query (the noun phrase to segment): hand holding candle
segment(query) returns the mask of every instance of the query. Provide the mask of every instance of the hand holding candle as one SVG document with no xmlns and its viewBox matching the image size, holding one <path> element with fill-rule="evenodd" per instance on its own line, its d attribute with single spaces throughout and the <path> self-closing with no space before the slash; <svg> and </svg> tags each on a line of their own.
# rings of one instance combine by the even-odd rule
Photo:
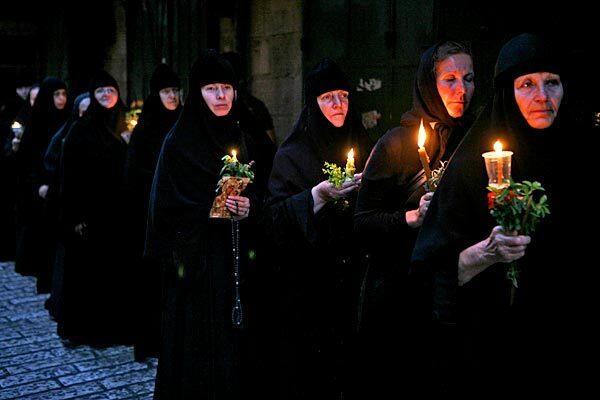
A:
<svg viewBox="0 0 600 400">
<path fill-rule="evenodd" d="M 23 130 L 22 126 L 18 121 L 14 121 L 12 125 L 11 124 L 11 128 L 15 137 L 19 139 L 22 137 Z"/>
<path fill-rule="evenodd" d="M 431 180 L 432 174 L 429 164 L 430 160 L 426 151 L 424 147 L 426 140 L 426 132 L 423 125 L 423 120 L 421 119 L 419 130 L 418 139 L 418 149 L 419 157 L 425 173 L 428 184 Z M 435 186 L 430 189 L 435 190 Z"/>
</svg>

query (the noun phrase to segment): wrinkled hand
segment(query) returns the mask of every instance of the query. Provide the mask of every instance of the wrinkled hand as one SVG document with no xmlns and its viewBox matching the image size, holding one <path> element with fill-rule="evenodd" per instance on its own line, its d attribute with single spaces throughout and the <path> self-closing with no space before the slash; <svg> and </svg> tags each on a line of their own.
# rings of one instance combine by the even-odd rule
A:
<svg viewBox="0 0 600 400">
<path fill-rule="evenodd" d="M 406 220 L 408 225 L 413 228 L 416 228 L 421 226 L 426 215 L 432 198 L 433 196 L 433 192 L 428 192 L 420 198 L 419 207 L 418 209 L 413 210 L 406 212 Z"/>
<path fill-rule="evenodd" d="M 38 192 L 39 196 L 44 199 L 46 199 L 47 195 L 47 194 L 49 187 L 48 185 L 43 185 L 39 187 Z"/>
<path fill-rule="evenodd" d="M 336 188 L 333 184 L 328 181 L 323 181 L 315 186 L 315 190 L 320 199 L 326 202 L 333 201 L 347 197 L 351 193 L 358 188 L 359 184 L 354 181 L 344 182 L 340 189 Z"/>
<path fill-rule="evenodd" d="M 15 138 L 12 139 L 11 146 L 13 152 L 17 152 L 19 149 L 20 143 L 20 139 L 19 139 L 15 137 Z"/>
<path fill-rule="evenodd" d="M 74 229 L 76 233 L 80 236 L 83 236 L 85 230 L 87 226 L 86 223 L 81 223 L 77 225 L 76 225 Z"/>
<path fill-rule="evenodd" d="M 241 196 L 228 196 L 226 201 L 226 205 L 227 209 L 231 212 L 234 219 L 239 221 L 248 217 L 250 209 L 250 202 L 249 198 Z"/>
<path fill-rule="evenodd" d="M 524 257 L 527 246 L 531 241 L 531 236 L 520 235 L 516 232 L 505 232 L 501 226 L 495 226 L 492 230 L 486 244 L 485 249 L 493 263 L 509 263 Z"/>
</svg>

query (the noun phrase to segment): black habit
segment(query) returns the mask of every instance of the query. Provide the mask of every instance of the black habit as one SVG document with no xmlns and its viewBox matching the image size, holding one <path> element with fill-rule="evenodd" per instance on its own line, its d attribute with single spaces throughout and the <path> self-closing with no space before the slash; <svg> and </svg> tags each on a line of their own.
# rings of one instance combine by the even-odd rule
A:
<svg viewBox="0 0 600 400">
<path fill-rule="evenodd" d="M 129 318 L 130 297 L 126 283 L 131 272 L 131 266 L 126 250 L 131 240 L 125 236 L 125 216 L 123 178 L 127 146 L 120 134 L 126 130 L 124 106 L 120 100 L 110 109 L 103 107 L 94 96 L 94 89 L 111 86 L 118 90 L 118 85 L 114 78 L 104 71 L 95 76 L 90 87 L 90 105 L 84 116 L 73 124 L 65 139 L 63 151 L 62 194 L 62 225 L 65 231 L 66 257 L 64 263 L 63 291 L 64 305 L 63 315 L 58 327 L 59 335 L 74 341 L 92 344 L 126 343 L 130 341 L 131 322 Z M 75 232 L 78 226 L 84 226 L 80 233 Z"/>
<path fill-rule="evenodd" d="M 130 290 L 135 293 L 135 304 L 131 318 L 135 320 L 135 329 L 134 346 L 136 359 L 141 360 L 149 356 L 157 357 L 160 340 L 160 327 L 161 291 L 159 262 L 143 256 L 150 191 L 158 158 L 164 139 L 179 117 L 181 110 L 181 102 L 175 110 L 169 110 L 163 105 L 159 93 L 164 88 L 180 88 L 180 81 L 176 74 L 165 64 L 160 64 L 155 70 L 151 79 L 151 94 L 145 99 L 138 123 L 132 133 L 131 140 L 128 148 L 125 175 L 128 199 L 128 219 L 131 239 L 130 243 L 134 261 L 134 272 Z"/>
<path fill-rule="evenodd" d="M 163 266 L 163 305 L 162 338 L 155 392 L 155 399 L 240 399 L 245 392 L 249 368 L 244 363 L 246 330 L 232 323 L 232 308 L 234 301 L 234 283 L 232 253 L 232 221 L 220 219 L 210 219 L 209 214 L 223 162 L 221 158 L 236 148 L 240 162 L 247 163 L 256 159 L 257 154 L 249 136 L 240 130 L 233 110 L 226 116 L 218 117 L 211 111 L 201 95 L 201 87 L 211 83 L 235 84 L 235 76 L 230 65 L 214 51 L 205 51 L 191 70 L 189 94 L 179 119 L 166 138 L 160 154 L 151 192 L 146 249 L 146 256 L 160 261 Z M 241 300 L 245 311 L 249 308 L 245 297 L 245 278 L 247 274 L 247 250 L 245 243 L 248 234 L 244 220 L 240 222 L 241 249 L 240 254 Z M 242 195 L 251 197 L 251 214 L 255 212 L 258 202 L 251 192 L 260 192 L 260 178 L 257 174 L 255 183 L 251 184 Z M 244 327 L 251 318 L 246 311 Z"/>
<path fill-rule="evenodd" d="M 449 115 L 437 90 L 434 55 L 440 44 L 436 44 L 424 52 L 417 71 L 413 93 L 413 108 L 402 116 L 401 125 L 388 131 L 377 143 L 367 162 L 354 218 L 354 226 L 365 252 L 368 265 L 361 292 L 361 328 L 359 346 L 359 369 L 364 378 L 354 380 L 360 387 L 359 396 L 376 393 L 382 395 L 391 391 L 404 392 L 411 390 L 421 391 L 420 382 L 427 370 L 430 357 L 422 337 L 427 333 L 428 301 L 424 277 L 409 276 L 410 258 L 419 229 L 410 227 L 406 220 L 406 212 L 419 208 L 419 200 L 426 192 L 424 186 L 426 180 L 418 152 L 418 132 L 421 119 L 427 134 L 425 145 L 432 170 L 440 166 L 440 161 L 448 161 L 471 122 L 469 117 L 454 118 Z M 398 385 L 398 374 L 402 375 L 402 385 Z"/>
<path fill-rule="evenodd" d="M 349 206 L 344 208 L 343 203 L 329 202 L 315 215 L 312 188 L 328 178 L 323 172 L 324 162 L 335 163 L 342 168 L 346 166 L 347 154 L 352 147 L 355 152 L 356 171 L 361 172 L 370 147 L 365 130 L 355 116 L 351 96 L 345 124 L 337 129 L 324 116 L 317 103 L 317 96 L 329 91 L 338 90 L 350 91 L 350 86 L 339 67 L 332 60 L 324 60 L 307 76 L 305 105 L 293 130 L 277 151 L 269 183 L 270 196 L 268 210 L 265 216 L 266 231 L 270 233 L 273 242 L 272 259 L 277 275 L 272 289 L 273 297 L 279 303 L 273 319 L 279 323 L 279 362 L 276 366 L 280 389 L 277 398 L 294 399 L 338 399 L 343 390 L 346 365 L 343 352 L 347 350 L 345 345 L 352 330 L 353 302 L 352 293 L 358 290 L 355 286 L 354 255 L 355 244 L 352 237 L 352 218 L 355 196 L 349 196 Z"/>
<path fill-rule="evenodd" d="M 54 102 L 54 92 L 60 89 L 66 89 L 65 83 L 58 78 L 48 77 L 42 83 L 34 105 L 31 112 L 30 120 L 25 127 L 19 148 L 15 156 L 17 172 L 17 241 L 15 267 L 16 271 L 25 274 L 30 274 L 37 277 L 37 288 L 39 292 L 47 293 L 50 289 L 52 266 L 52 250 L 49 237 L 49 226 L 47 216 L 46 201 L 39 196 L 38 191 L 41 186 L 48 183 L 47 175 L 44 169 L 43 160 L 47 146 L 51 138 L 66 120 L 69 112 L 67 104 L 62 110 L 56 108 Z"/>
<path fill-rule="evenodd" d="M 562 236 L 569 231 L 565 227 L 567 211 L 576 208 L 569 205 L 568 191 L 573 178 L 560 177 L 560 167 L 574 165 L 566 153 L 561 165 L 553 160 L 570 133 L 577 131 L 567 119 L 568 100 L 566 94 L 553 125 L 546 129 L 533 129 L 526 122 L 516 104 L 513 83 L 515 78 L 532 72 L 548 72 L 561 73 L 559 58 L 548 42 L 537 36 L 523 34 L 509 41 L 501 50 L 496 64 L 493 99 L 480 115 L 458 149 L 436 192 L 418 238 L 413 255 L 414 267 L 433 271 L 434 277 L 433 316 L 446 329 L 446 337 L 439 339 L 455 349 L 448 357 L 449 390 L 470 397 L 476 394 L 481 397 L 502 394 L 554 392 L 563 385 L 571 367 L 564 357 L 565 351 L 575 345 L 571 335 L 566 335 L 568 320 L 566 306 L 570 301 L 564 290 L 572 281 L 563 268 Z M 506 277 L 506 264 L 496 264 L 489 267 L 462 286 L 458 287 L 457 274 L 459 256 L 462 251 L 487 238 L 496 224 L 488 209 L 486 188 L 488 180 L 481 154 L 492 149 L 497 138 L 501 140 L 505 149 L 513 151 L 512 164 L 512 178 L 516 181 L 541 181 L 549 198 L 551 214 L 541 221 L 523 258 L 517 261 L 521 271 L 515 302 L 510 306 L 511 283 Z"/>
</svg>

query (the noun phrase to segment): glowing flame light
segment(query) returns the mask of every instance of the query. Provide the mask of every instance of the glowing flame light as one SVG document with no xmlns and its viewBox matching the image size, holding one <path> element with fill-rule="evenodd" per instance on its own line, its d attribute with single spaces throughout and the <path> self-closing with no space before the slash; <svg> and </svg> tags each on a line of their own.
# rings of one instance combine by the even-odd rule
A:
<svg viewBox="0 0 600 400">
<path fill-rule="evenodd" d="M 423 125 L 423 120 L 421 119 L 418 136 L 418 145 L 421 149 L 424 145 L 426 140 L 426 132 Z"/>
<path fill-rule="evenodd" d="M 11 126 L 12 129 L 18 129 L 22 127 L 22 126 L 19 122 L 15 121 Z"/>
<path fill-rule="evenodd" d="M 348 153 L 347 157 L 348 159 L 352 159 L 353 161 L 354 157 L 354 152 L 352 148 Z"/>
<path fill-rule="evenodd" d="M 502 153 L 503 147 L 501 142 L 499 141 L 501 140 L 497 140 L 494 144 L 494 148 L 495 152 L 499 154 Z"/>
</svg>

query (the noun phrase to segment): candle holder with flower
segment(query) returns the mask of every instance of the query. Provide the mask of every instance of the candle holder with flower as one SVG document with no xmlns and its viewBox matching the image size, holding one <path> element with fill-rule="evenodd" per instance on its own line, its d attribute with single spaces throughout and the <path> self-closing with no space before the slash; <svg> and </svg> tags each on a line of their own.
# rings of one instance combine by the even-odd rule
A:
<svg viewBox="0 0 600 400">
<path fill-rule="evenodd" d="M 322 171 L 327 177 L 328 182 L 338 189 L 340 189 L 344 183 L 354 181 L 355 170 L 354 159 L 354 150 L 352 149 L 348 152 L 347 162 L 344 170 L 336 164 L 334 163 L 325 162 Z M 349 202 L 345 199 L 340 199 L 335 202 L 337 205 L 341 200 L 342 208 L 345 209 L 349 206 Z"/>
<path fill-rule="evenodd" d="M 247 164 L 242 163 L 238 161 L 236 151 L 232 150 L 232 155 L 226 155 L 222 158 L 224 165 L 220 172 L 221 178 L 218 183 L 216 191 L 217 193 L 210 211 L 210 218 L 222 218 L 231 219 L 232 215 L 226 206 L 226 201 L 229 196 L 239 196 L 247 186 L 254 178 L 254 173 L 251 169 L 254 163 L 254 160 Z"/>
</svg>

